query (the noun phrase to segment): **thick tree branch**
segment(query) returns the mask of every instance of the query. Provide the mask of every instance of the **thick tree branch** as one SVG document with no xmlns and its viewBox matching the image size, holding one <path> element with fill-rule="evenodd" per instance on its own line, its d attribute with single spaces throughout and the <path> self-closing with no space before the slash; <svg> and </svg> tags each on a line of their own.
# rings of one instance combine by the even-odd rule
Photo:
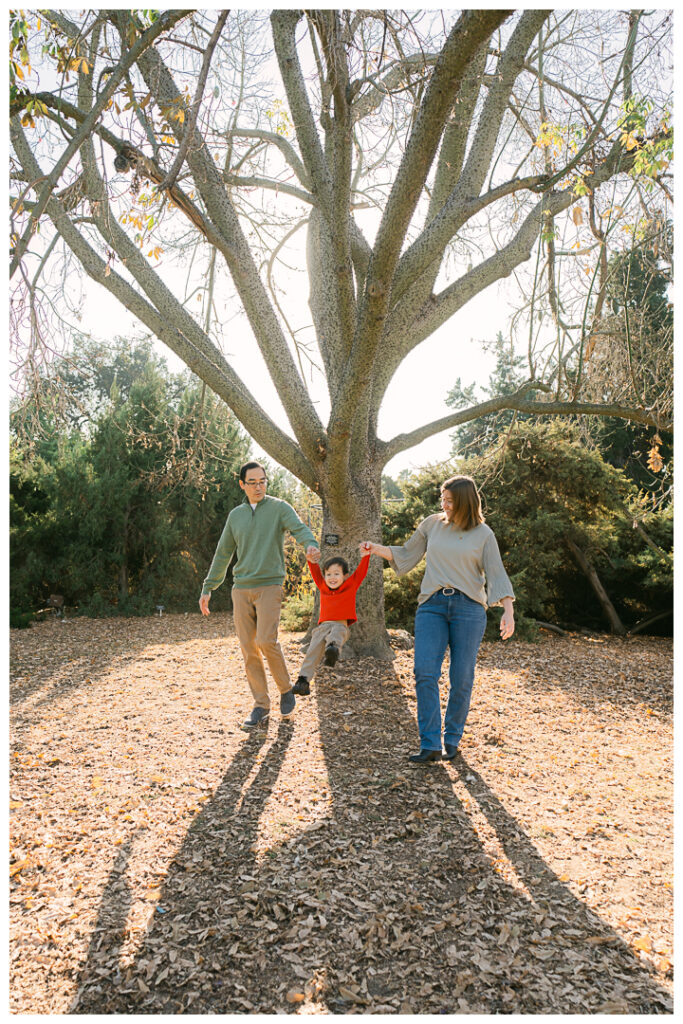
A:
<svg viewBox="0 0 683 1024">
<path fill-rule="evenodd" d="M 302 12 L 292 10 L 277 10 L 270 14 L 275 50 L 293 121 L 301 155 L 311 181 L 311 186 L 328 214 L 332 204 L 332 183 L 308 97 L 296 47 L 295 31 Z"/>
<path fill-rule="evenodd" d="M 256 139 L 274 145 L 278 148 L 304 188 L 310 191 L 311 187 L 310 177 L 296 151 L 289 141 L 277 133 L 259 129 L 234 128 L 229 130 L 225 134 L 226 138 L 239 138 Z"/>
<path fill-rule="evenodd" d="M 470 299 L 493 283 L 510 274 L 515 268 L 528 259 L 542 226 L 544 211 L 548 211 L 547 216 L 555 216 L 577 201 L 577 197 L 570 188 L 560 192 L 553 192 L 541 199 L 527 216 L 513 239 L 504 247 L 427 302 L 414 321 L 414 330 L 401 347 L 401 359 L 417 344 L 432 333 L 456 312 Z M 619 171 L 627 174 L 633 165 L 634 157 L 622 148 L 621 143 L 617 141 L 607 157 L 594 173 L 584 177 L 584 182 L 590 191 L 597 189 Z"/>
<path fill-rule="evenodd" d="M 548 15 L 548 11 L 525 11 L 514 31 L 501 59 L 495 83 L 490 89 L 478 120 L 476 133 L 461 175 L 441 210 L 401 258 L 395 279 L 392 300 L 400 297 L 414 280 L 436 261 L 441 261 L 445 248 L 467 218 L 466 208 L 479 194 L 489 168 L 511 92 L 530 46 Z"/>
<path fill-rule="evenodd" d="M 464 76 L 480 45 L 513 12 L 499 11 L 467 11 L 461 16 L 447 38 L 432 75 L 390 192 L 377 236 L 368 285 L 368 295 L 373 299 L 386 298 L 400 249 L 435 155 L 445 123 Z"/>
<path fill-rule="evenodd" d="M 330 421 L 329 434 L 335 437 L 335 450 L 338 454 L 339 468 L 347 464 L 352 422 L 356 418 L 369 418 L 369 397 L 372 386 L 372 368 L 389 306 L 392 279 L 400 249 L 435 155 L 447 117 L 466 71 L 480 46 L 511 12 L 503 11 L 467 11 L 458 20 L 444 44 L 419 111 L 385 208 L 369 268 L 351 355 Z"/>
<path fill-rule="evenodd" d="M 564 416 L 583 415 L 620 418 L 660 429 L 671 429 L 671 423 L 668 418 L 664 421 L 647 410 L 627 407 L 615 404 L 561 401 L 535 401 L 508 395 L 493 399 L 443 417 L 408 433 L 398 435 L 389 442 L 379 444 L 383 465 L 396 455 L 443 431 L 495 412 L 509 410 L 538 415 Z M 534 385 L 527 385 L 527 391 Z"/>
<path fill-rule="evenodd" d="M 264 178 L 256 176 L 242 176 L 225 172 L 223 172 L 223 182 L 232 188 L 259 188 L 288 195 L 311 206 L 317 206 L 317 199 L 313 194 L 275 178 Z"/>
<path fill-rule="evenodd" d="M 262 354 L 296 436 L 306 456 L 312 461 L 319 458 L 325 432 L 305 386 L 260 276 L 247 240 L 222 179 L 222 173 L 216 166 L 206 146 L 202 144 L 188 151 L 187 161 L 208 214 L 219 233 L 217 246 L 224 256 Z M 178 102 L 180 94 L 157 50 L 149 50 L 142 57 L 138 63 L 148 87 L 162 109 Z"/>
<path fill-rule="evenodd" d="M 106 86 L 72 138 L 51 172 L 47 176 L 38 196 L 37 203 L 31 214 L 28 224 L 22 237 L 16 244 L 10 270 L 10 278 L 14 274 L 25 253 L 38 221 L 63 172 L 85 139 L 89 137 L 95 127 L 97 120 L 118 87 L 126 72 L 155 41 L 165 31 L 189 15 L 191 11 L 181 11 L 164 12 L 154 24 L 140 36 L 128 52 L 126 58 L 119 63 L 109 78 Z"/>
<path fill-rule="evenodd" d="M 80 233 L 59 202 L 53 196 L 48 202 L 46 211 L 54 226 L 90 277 L 113 295 L 173 351 L 226 402 L 254 439 L 310 487 L 315 487 L 315 472 L 294 441 L 266 415 L 261 405 L 250 393 L 211 341 L 160 280 L 137 248 L 128 243 L 125 265 L 146 287 L 151 301 L 147 300 L 101 258 Z M 15 117 L 9 125 L 15 151 L 29 175 L 35 179 L 41 172 Z"/>
<path fill-rule="evenodd" d="M 345 361 L 350 353 L 356 321 L 356 303 L 353 284 L 353 269 L 351 255 L 350 222 L 352 157 L 352 129 L 349 104 L 349 72 L 345 50 L 342 44 L 339 12 L 319 11 L 310 15 L 320 36 L 333 102 L 333 111 L 329 134 L 331 146 L 331 170 L 334 184 L 329 215 L 329 234 L 334 260 L 334 273 L 326 287 L 336 289 L 338 315 L 340 319 L 341 358 Z"/>
</svg>

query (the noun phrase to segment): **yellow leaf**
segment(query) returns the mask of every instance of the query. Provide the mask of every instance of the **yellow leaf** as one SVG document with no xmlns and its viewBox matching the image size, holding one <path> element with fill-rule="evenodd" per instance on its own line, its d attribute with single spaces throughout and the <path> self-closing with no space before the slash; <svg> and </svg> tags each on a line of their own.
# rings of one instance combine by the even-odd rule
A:
<svg viewBox="0 0 683 1024">
<path fill-rule="evenodd" d="M 19 808 L 23 806 L 23 802 L 21 801 L 10 801 L 10 802 L 9 806 L 11 810 Z"/>
<path fill-rule="evenodd" d="M 101 787 L 103 783 L 103 779 L 99 776 L 95 776 L 92 781 L 92 789 L 96 789 Z"/>
<path fill-rule="evenodd" d="M 296 1003 L 303 1002 L 305 998 L 305 993 L 297 991 L 292 989 L 287 992 L 286 997 L 287 1001 L 291 1003 Z"/>
<path fill-rule="evenodd" d="M 575 206 L 572 212 L 572 216 L 575 226 L 580 226 L 583 222 L 583 213 L 580 207 Z"/>
<path fill-rule="evenodd" d="M 635 949 L 647 952 L 652 952 L 652 947 L 651 940 L 648 934 L 644 936 L 639 938 L 634 941 L 633 945 Z"/>
</svg>

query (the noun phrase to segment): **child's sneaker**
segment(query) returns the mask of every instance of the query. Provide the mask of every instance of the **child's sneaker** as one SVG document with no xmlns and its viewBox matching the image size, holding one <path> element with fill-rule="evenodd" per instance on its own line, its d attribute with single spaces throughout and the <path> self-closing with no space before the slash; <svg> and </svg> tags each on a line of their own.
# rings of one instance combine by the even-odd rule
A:
<svg viewBox="0 0 683 1024">
<path fill-rule="evenodd" d="M 297 695 L 310 695 L 310 687 L 308 679 L 301 674 L 297 679 L 296 683 L 294 684 L 292 692 Z"/>
<path fill-rule="evenodd" d="M 329 667 L 333 667 L 336 663 L 340 654 L 339 648 L 336 644 L 332 643 L 325 647 L 324 664 Z"/>
</svg>

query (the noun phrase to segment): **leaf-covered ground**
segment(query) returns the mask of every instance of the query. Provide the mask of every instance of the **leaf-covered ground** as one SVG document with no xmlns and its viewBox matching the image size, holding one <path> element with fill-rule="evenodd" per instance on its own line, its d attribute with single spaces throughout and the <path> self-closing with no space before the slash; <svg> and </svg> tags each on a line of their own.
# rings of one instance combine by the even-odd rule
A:
<svg viewBox="0 0 683 1024">
<path fill-rule="evenodd" d="M 573 637 L 482 645 L 471 714 L 458 760 L 426 768 L 409 768 L 405 756 L 417 749 L 411 651 L 398 648 L 393 666 L 351 659 L 323 671 L 289 722 L 274 709 L 268 727 L 250 735 L 238 729 L 251 704 L 229 615 L 217 614 L 124 620 L 48 622 L 12 634 L 11 871 L 11 1012 L 26 1013 L 671 1013 L 672 937 L 672 653 L 670 640 Z M 293 674 L 301 661 L 300 634 L 283 634 L 283 647 Z"/>
</svg>

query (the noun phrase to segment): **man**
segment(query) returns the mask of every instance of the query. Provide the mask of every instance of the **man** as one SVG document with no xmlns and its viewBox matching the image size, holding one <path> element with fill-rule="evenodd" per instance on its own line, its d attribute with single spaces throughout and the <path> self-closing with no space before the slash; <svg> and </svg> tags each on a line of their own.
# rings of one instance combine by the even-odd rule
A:
<svg viewBox="0 0 683 1024">
<path fill-rule="evenodd" d="M 302 544 L 306 544 L 306 558 L 314 563 L 319 561 L 320 550 L 313 534 L 286 501 L 267 495 L 267 477 L 262 465 L 252 460 L 241 467 L 239 482 L 245 496 L 244 501 L 230 512 L 202 589 L 199 605 L 203 615 L 208 615 L 211 592 L 223 583 L 233 552 L 238 552 L 233 572 L 232 594 L 234 625 L 241 646 L 247 678 L 256 704 L 241 728 L 248 730 L 265 721 L 269 715 L 270 701 L 262 655 L 264 655 L 280 694 L 280 710 L 283 717 L 288 717 L 294 711 L 296 700 L 278 637 L 278 630 L 285 574 L 284 553 L 284 535 L 287 530 Z"/>
</svg>

